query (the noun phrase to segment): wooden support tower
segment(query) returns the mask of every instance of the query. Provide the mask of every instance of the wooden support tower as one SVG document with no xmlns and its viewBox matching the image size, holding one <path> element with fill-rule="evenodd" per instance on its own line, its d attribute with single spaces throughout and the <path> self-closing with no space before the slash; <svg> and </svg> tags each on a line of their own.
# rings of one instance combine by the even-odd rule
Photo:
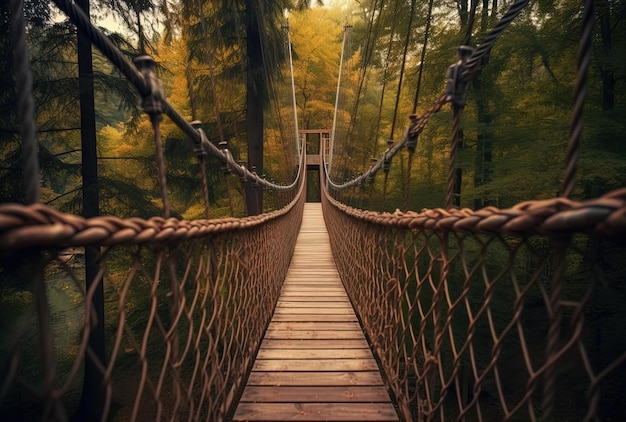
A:
<svg viewBox="0 0 626 422">
<path fill-rule="evenodd" d="M 234 417 L 234 421 L 270 421 L 287 420 L 310 421 L 328 420 L 339 421 L 397 421 L 398 417 L 381 377 L 380 373 L 339 277 L 331 254 L 328 236 L 323 220 L 320 203 L 306 203 L 303 222 L 287 277 L 276 308 Z"/>
</svg>

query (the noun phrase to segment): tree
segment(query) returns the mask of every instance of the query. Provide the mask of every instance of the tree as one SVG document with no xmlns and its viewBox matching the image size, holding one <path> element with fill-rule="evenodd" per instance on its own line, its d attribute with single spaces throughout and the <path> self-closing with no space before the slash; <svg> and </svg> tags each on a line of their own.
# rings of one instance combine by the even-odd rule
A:
<svg viewBox="0 0 626 422">
<path fill-rule="evenodd" d="M 280 46 L 284 41 L 282 26 L 285 22 L 284 10 L 303 9 L 310 6 L 310 1 L 302 0 L 295 1 L 287 0 L 231 0 L 222 2 L 218 7 L 213 3 L 186 1 L 182 3 L 184 16 L 198 16 L 200 26 L 203 22 L 211 22 L 211 27 L 220 29 L 209 34 L 213 42 L 239 54 L 246 54 L 232 68 L 231 76 L 237 79 L 242 62 L 246 73 L 245 86 L 245 99 L 247 158 L 248 168 L 260 175 L 264 174 L 263 155 L 264 109 L 268 106 L 270 91 L 268 82 L 274 78 L 281 62 L 286 59 Z M 247 181 L 245 188 L 246 194 L 246 209 L 249 216 L 262 212 L 262 190 L 255 188 L 253 181 Z M 200 42 L 207 43 L 205 31 L 196 31 L 192 36 L 191 43 L 197 46 Z M 228 73 L 228 69 L 223 69 L 223 77 Z M 239 41 L 245 37 L 245 44 Z"/>
</svg>

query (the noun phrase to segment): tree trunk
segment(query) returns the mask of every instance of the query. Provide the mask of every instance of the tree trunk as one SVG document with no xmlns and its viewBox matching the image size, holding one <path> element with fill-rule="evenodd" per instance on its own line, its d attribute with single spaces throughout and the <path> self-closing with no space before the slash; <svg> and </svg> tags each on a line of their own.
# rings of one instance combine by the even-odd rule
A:
<svg viewBox="0 0 626 422">
<path fill-rule="evenodd" d="M 263 134 L 264 122 L 263 109 L 265 93 L 264 69 L 259 26 L 254 5 L 250 2 L 248 6 L 246 18 L 247 60 L 246 114 L 247 134 L 248 168 L 259 175 L 263 175 Z M 256 187 L 253 181 L 248 180 L 245 187 L 246 195 L 246 209 L 248 215 L 256 215 L 262 213 L 262 187 Z"/>
<path fill-rule="evenodd" d="M 88 347 L 93 354 L 85 353 L 85 364 L 83 389 L 79 407 L 75 416 L 75 420 L 95 420 L 101 417 L 104 401 L 103 375 L 97 364 L 105 366 L 104 309 L 104 297 L 102 281 L 97 279 L 99 267 L 100 252 L 97 248 L 87 247 L 85 251 L 85 268 L 86 290 L 89 291 L 94 283 L 97 285 L 91 306 L 93 307 L 95 319 L 90 319 L 91 325 L 89 336 Z M 99 196 L 97 162 L 96 133 L 96 126 L 92 56 L 92 49 L 90 40 L 79 31 L 78 38 L 79 87 L 80 97 L 83 193 L 82 214 L 85 218 L 95 217 L 99 215 Z M 78 0 L 77 4 L 89 15 L 89 0 Z"/>
<path fill-rule="evenodd" d="M 612 61 L 612 52 L 613 48 L 610 12 L 607 2 L 602 2 L 600 7 L 599 18 L 603 51 L 603 55 L 610 64 Z M 615 75 L 610 65 L 605 64 L 600 66 L 601 70 L 602 86 L 602 111 L 613 110 L 615 102 Z"/>
<path fill-rule="evenodd" d="M 493 133 L 491 127 L 493 118 L 488 99 L 489 93 L 489 86 L 490 81 L 489 77 L 484 78 L 482 72 L 475 80 L 473 84 L 476 98 L 476 106 L 478 125 L 475 161 L 474 184 L 476 189 L 488 184 L 492 178 L 492 163 Z M 481 32 L 486 33 L 488 29 L 489 20 L 489 0 L 483 0 L 481 15 Z M 492 202 L 486 193 L 484 192 L 474 198 L 474 209 L 478 209 L 491 204 Z M 488 53 L 481 64 L 481 68 L 485 66 L 489 58 Z M 492 9 L 492 17 L 496 14 Z"/>
</svg>

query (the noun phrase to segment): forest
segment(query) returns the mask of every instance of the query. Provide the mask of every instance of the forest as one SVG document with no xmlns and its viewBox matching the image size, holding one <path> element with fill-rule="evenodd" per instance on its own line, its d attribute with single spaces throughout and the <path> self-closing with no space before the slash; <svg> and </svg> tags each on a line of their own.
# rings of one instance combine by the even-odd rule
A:
<svg viewBox="0 0 626 422">
<path fill-rule="evenodd" d="M 400 139 L 412 113 L 422 114 L 444 89 L 446 68 L 456 61 L 455 52 L 459 45 L 477 46 L 509 5 L 496 2 L 378 1 L 357 3 L 335 2 L 327 6 L 295 4 L 288 18 L 284 13 L 290 2 L 257 5 L 263 36 L 257 41 L 263 53 L 256 81 L 246 79 L 246 24 L 244 14 L 225 11 L 215 2 L 105 0 L 91 3 L 93 19 L 109 22 L 108 37 L 131 58 L 144 53 L 155 57 L 167 99 L 191 120 L 201 120 L 211 142 L 226 141 L 235 156 L 269 177 L 286 181 L 292 176 L 294 164 L 293 119 L 284 27 L 288 24 L 293 51 L 293 73 L 299 129 L 331 129 L 336 101 L 338 105 L 334 156 L 337 179 L 345 180 L 367 169 L 392 141 Z M 522 200 L 548 198 L 559 194 L 572 107 L 582 3 L 571 1 L 537 1 L 531 3 L 498 40 L 470 89 L 463 114 L 456 205 L 477 209 L 491 204 L 505 209 Z M 33 0 L 26 3 L 29 21 L 28 40 L 34 76 L 42 173 L 43 202 L 62 210 L 80 213 L 83 189 L 81 131 L 86 122 L 79 112 L 79 60 L 75 30 L 49 2 Z M 101 214 L 145 217 L 158 214 L 158 194 L 149 121 L 143 118 L 133 89 L 95 48 L 92 55 L 95 139 L 96 179 Z M 596 20 L 575 199 L 592 198 L 624 185 L 624 143 L 626 34 L 623 2 L 603 1 L 595 3 Z M 404 208 L 401 199 L 408 188 L 408 209 L 441 206 L 450 138 L 451 111 L 445 107 L 421 134 L 408 177 L 406 155 L 394 160 L 384 188 L 381 175 L 367 189 L 346 194 L 365 208 L 387 209 Z M 172 208 L 177 216 L 190 219 L 202 217 L 197 162 L 184 135 L 166 120 L 163 125 Z M 0 173 L 2 202 L 22 201 L 12 78 L 3 78 L 0 132 L 4 165 Z M 214 217 L 245 214 L 241 185 L 233 182 L 228 193 L 218 163 L 212 163 L 208 175 Z M 3 73 L 11 75 L 8 10 L 2 9 Z M 264 141 L 250 140 L 250 119 L 264 127 Z M 250 158 L 249 143 L 260 142 L 262 154 Z M 337 80 L 344 36 L 346 43 L 339 91 Z M 266 118 L 248 117 L 257 108 Z"/>
<path fill-rule="evenodd" d="M 329 176 L 336 182 L 348 181 L 368 169 L 402 138 L 411 114 L 422 115 L 445 89 L 447 68 L 457 61 L 458 46 L 477 47 L 513 2 L 509 0 L 388 0 L 352 1 L 258 0 L 76 0 L 129 60 L 145 54 L 153 57 L 166 99 L 189 121 L 198 121 L 211 143 L 228 148 L 238 162 L 262 176 L 282 184 L 290 184 L 297 173 L 296 129 L 334 129 L 333 167 Z M 42 204 L 88 218 L 100 215 L 147 218 L 164 214 L 156 159 L 153 124 L 143 111 L 137 91 L 49 0 L 26 0 L 27 40 L 36 106 Z M 454 200 L 455 208 L 510 207 L 522 201 L 560 196 L 570 134 L 584 2 L 569 0 L 537 0 L 530 3 L 497 40 L 468 91 L 462 114 Z M 593 38 L 576 185 L 571 199 L 592 199 L 626 185 L 626 0 L 598 0 L 594 2 Z M 199 174 L 203 171 L 192 141 L 166 117 L 161 124 L 171 217 L 188 220 L 254 215 L 279 208 L 281 199 L 233 176 L 216 158 L 205 157 L 210 209 L 206 208 Z M 337 198 L 351 206 L 378 211 L 415 210 L 444 206 L 453 112 L 447 105 L 430 119 L 411 154 L 401 150 L 382 174 L 356 188 L 338 192 Z M 26 203 L 17 119 L 18 98 L 8 2 L 0 2 L 0 126 L 0 203 Z M 76 350 L 83 291 L 65 276 L 66 267 L 51 265 L 47 270 L 61 372 L 68 371 Z M 0 322 L 25 319 L 33 326 L 33 298 L 23 278 L 25 268 L 13 268 L 4 256 L 0 273 Z M 110 252 L 104 288 L 108 294 L 123 284 L 133 252 Z M 622 248 L 608 249 L 607 284 L 623 282 Z M 131 297 L 137 325 L 144 323 L 140 315 L 148 285 L 141 284 Z M 4 365 L 12 332 L 3 330 L 0 334 L 0 365 Z M 598 312 L 613 311 L 625 301 L 601 297 Z M 115 331 L 116 304 L 107 302 L 107 334 Z M 32 337 L 24 341 L 26 367 L 36 359 Z M 29 406 L 25 393 L 15 391 L 16 406 Z M 86 267 L 81 257 L 71 264 L 76 274 Z M 71 408 L 78 403 L 78 384 L 70 395 Z M 540 244 L 527 255 L 538 254 L 546 245 Z"/>
</svg>

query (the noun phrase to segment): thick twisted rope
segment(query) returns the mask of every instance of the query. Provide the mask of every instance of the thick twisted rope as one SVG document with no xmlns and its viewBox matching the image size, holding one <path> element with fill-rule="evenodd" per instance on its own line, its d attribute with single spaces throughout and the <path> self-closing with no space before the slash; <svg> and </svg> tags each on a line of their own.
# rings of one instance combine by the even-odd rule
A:
<svg viewBox="0 0 626 422">
<path fill-rule="evenodd" d="M 426 229 L 441 233 L 451 231 L 458 233 L 499 233 L 512 235 L 541 234 L 549 236 L 559 236 L 563 233 L 575 231 L 595 233 L 608 238 L 617 238 L 626 235 L 626 187 L 607 194 L 597 199 L 579 202 L 563 198 L 527 201 L 518 204 L 510 208 L 502 209 L 490 206 L 475 211 L 469 208 L 457 209 L 425 209 L 418 213 L 413 211 L 405 212 L 397 211 L 393 213 L 385 212 L 381 213 L 367 210 L 360 210 L 349 206 L 329 197 L 329 201 L 336 207 L 347 214 L 361 220 L 385 226 L 407 229 Z"/>
<path fill-rule="evenodd" d="M 529 2 L 529 0 L 518 0 L 513 4 L 505 14 L 498 22 L 492 31 L 490 31 L 467 61 L 466 71 L 463 76 L 466 81 L 470 81 L 475 78 L 483 60 L 493 47 L 496 41 L 501 35 L 509 24 L 513 21 L 526 6 Z"/>
<path fill-rule="evenodd" d="M 195 239 L 229 231 L 256 227 L 288 213 L 297 203 L 305 184 L 301 184 L 297 195 L 287 206 L 273 212 L 242 218 L 228 218 L 209 220 L 180 220 L 173 218 L 153 217 L 147 220 L 136 218 L 123 219 L 112 216 L 103 216 L 86 219 L 76 215 L 61 212 L 42 204 L 29 205 L 11 204 L 0 205 L 0 251 L 7 253 L 23 248 L 32 247 L 64 248 L 74 246 L 104 246 L 161 244 L 174 243 L 184 240 Z"/>
</svg>

